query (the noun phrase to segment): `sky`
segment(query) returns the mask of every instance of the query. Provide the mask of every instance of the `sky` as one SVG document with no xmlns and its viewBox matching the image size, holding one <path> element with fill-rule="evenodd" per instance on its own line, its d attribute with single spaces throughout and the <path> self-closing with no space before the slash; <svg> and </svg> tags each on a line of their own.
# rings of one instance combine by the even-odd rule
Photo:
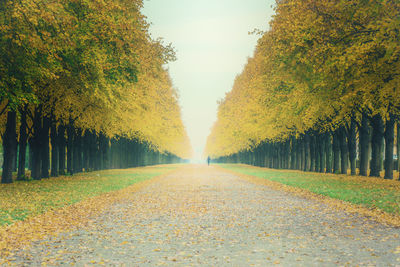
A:
<svg viewBox="0 0 400 267">
<path fill-rule="evenodd" d="M 248 34 L 255 29 L 266 30 L 270 19 L 273 14 L 273 5 L 276 0 L 144 0 L 144 7 L 143 12 L 151 23 L 150 32 L 153 38 L 163 37 L 165 43 L 171 43 L 176 51 L 177 61 L 168 64 L 168 68 L 173 81 L 174 87 L 179 91 L 182 117 L 194 151 L 194 159 L 198 160 L 202 158 L 204 147 L 212 126 L 217 119 L 218 100 L 223 99 L 226 93 L 231 90 L 236 75 L 240 74 L 249 57 L 252 56 L 259 36 Z"/>
</svg>

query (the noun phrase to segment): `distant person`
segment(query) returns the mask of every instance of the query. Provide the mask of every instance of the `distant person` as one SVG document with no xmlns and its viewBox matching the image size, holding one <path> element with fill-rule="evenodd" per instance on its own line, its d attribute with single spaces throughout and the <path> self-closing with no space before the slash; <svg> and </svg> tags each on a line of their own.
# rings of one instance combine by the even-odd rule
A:
<svg viewBox="0 0 400 267">
<path fill-rule="evenodd" d="M 208 167 L 210 165 L 210 161 L 211 161 L 210 157 L 208 155 L 207 161 Z"/>
</svg>

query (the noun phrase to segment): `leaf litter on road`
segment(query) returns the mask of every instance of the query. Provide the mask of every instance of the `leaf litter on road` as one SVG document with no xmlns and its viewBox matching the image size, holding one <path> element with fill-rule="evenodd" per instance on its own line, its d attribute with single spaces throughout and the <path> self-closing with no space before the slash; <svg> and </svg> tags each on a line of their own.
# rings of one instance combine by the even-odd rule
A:
<svg viewBox="0 0 400 267">
<path fill-rule="evenodd" d="M 102 207 L 100 211 L 93 215 L 83 229 L 78 227 L 60 234 L 53 238 L 44 238 L 35 242 L 28 249 L 16 251 L 12 264 L 37 264 L 43 262 L 52 265 L 73 263 L 80 266 L 97 264 L 102 261 L 109 265 L 183 265 L 242 266 L 246 265 L 261 266 L 276 264 L 281 265 L 295 264 L 313 266 L 325 265 L 329 266 L 346 265 L 371 265 L 384 264 L 389 266 L 397 263 L 398 254 L 393 253 L 398 250 L 400 229 L 381 224 L 362 216 L 335 209 L 319 200 L 300 197 L 287 192 L 260 185 L 216 167 L 198 166 L 188 165 L 159 179 L 154 180 L 136 190 L 126 190 L 124 194 L 115 196 L 115 201 Z"/>
</svg>

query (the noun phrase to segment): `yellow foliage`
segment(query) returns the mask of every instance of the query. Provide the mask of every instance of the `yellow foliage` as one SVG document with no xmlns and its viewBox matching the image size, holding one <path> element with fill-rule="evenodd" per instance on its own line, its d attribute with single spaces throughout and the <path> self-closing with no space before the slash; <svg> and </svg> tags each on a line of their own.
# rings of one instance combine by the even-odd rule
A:
<svg viewBox="0 0 400 267">
<path fill-rule="evenodd" d="M 363 1 L 359 0 L 339 1 L 290 0 L 288 1 L 277 1 L 276 14 L 273 18 L 270 29 L 259 40 L 253 56 L 248 61 L 242 73 L 236 78 L 233 88 L 219 105 L 218 118 L 207 141 L 205 154 L 214 157 L 228 156 L 241 151 L 251 150 L 261 142 L 268 141 L 284 141 L 290 136 L 303 134 L 309 131 L 325 131 L 333 129 L 353 118 L 357 120 L 361 111 L 372 115 L 379 113 L 386 119 L 389 114 L 400 115 L 400 96 L 398 71 L 400 67 L 400 20 L 400 4 L 395 1 Z"/>
<path fill-rule="evenodd" d="M 11 52 L 4 49 L 0 52 L 16 60 L 12 53 L 26 53 L 19 77 L 8 77 L 5 83 L 24 83 L 19 93 L 13 86 L 13 95 L 6 89 L 1 89 L 2 102 L 10 98 L 19 105 L 29 91 L 38 101 L 24 101 L 30 103 L 33 109 L 40 108 L 44 114 L 50 117 L 59 124 L 72 124 L 76 127 L 93 130 L 111 137 L 121 136 L 148 142 L 154 150 L 171 153 L 184 158 L 190 157 L 190 145 L 181 118 L 177 94 L 163 65 L 175 58 L 174 52 L 170 45 L 163 45 L 160 40 L 153 40 L 148 31 L 149 26 L 140 10 L 143 5 L 142 0 L 95 1 L 40 0 L 10 1 L 6 4 L 8 13 L 4 13 L 0 19 L 1 41 L 7 43 L 8 39 L 12 43 Z M 0 62 L 0 72 L 9 67 Z"/>
</svg>

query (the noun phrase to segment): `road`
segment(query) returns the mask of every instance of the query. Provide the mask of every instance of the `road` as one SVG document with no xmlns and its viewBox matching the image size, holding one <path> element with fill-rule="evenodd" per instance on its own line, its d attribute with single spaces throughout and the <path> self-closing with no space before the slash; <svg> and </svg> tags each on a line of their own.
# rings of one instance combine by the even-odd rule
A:
<svg viewBox="0 0 400 267">
<path fill-rule="evenodd" d="M 400 265 L 400 238 L 400 229 L 380 224 L 370 219 L 336 210 L 329 205 L 255 184 L 217 167 L 202 165 L 187 165 L 115 203 L 92 221 L 88 227 L 64 233 L 56 237 L 35 242 L 29 249 L 17 252 L 13 257 L 12 264 L 30 266 L 43 265 L 56 266 L 60 265 L 95 266 L 101 265 L 112 266 L 267 266 L 275 264 L 279 266 L 396 266 Z"/>
</svg>

